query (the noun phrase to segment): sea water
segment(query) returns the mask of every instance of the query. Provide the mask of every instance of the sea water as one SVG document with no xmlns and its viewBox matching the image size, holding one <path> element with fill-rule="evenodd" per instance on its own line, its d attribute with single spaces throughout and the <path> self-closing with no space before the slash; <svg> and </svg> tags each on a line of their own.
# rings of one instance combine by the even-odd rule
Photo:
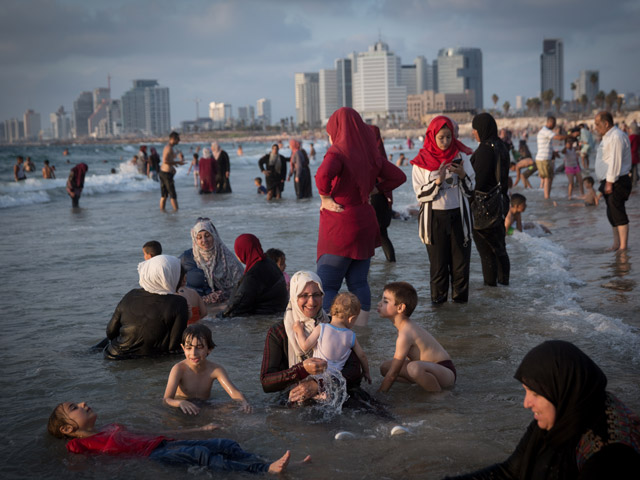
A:
<svg viewBox="0 0 640 480">
<path fill-rule="evenodd" d="M 631 226 L 630 252 L 618 256 L 603 251 L 612 241 L 604 206 L 585 208 L 579 200 L 566 201 L 566 176 L 557 174 L 552 194 L 557 203 L 543 199 L 541 190 L 512 190 L 527 195 L 526 222 L 543 222 L 553 233 L 546 236 L 540 227 L 506 239 L 511 262 L 511 286 L 494 288 L 483 286 L 480 262 L 474 245 L 472 250 L 469 304 L 447 304 L 435 308 L 430 305 L 428 256 L 418 237 L 417 219 L 393 220 L 389 231 L 399 261 L 387 264 L 380 248 L 372 260 L 369 278 L 375 305 L 385 283 L 402 279 L 415 285 L 421 301 L 412 318 L 431 332 L 449 352 L 459 372 L 456 387 L 437 394 L 426 394 L 415 386 L 395 384 L 387 395 L 375 395 L 381 380 L 379 365 L 393 355 L 396 333 L 392 325 L 372 311 L 368 327 L 354 329 L 371 365 L 373 385 L 363 384 L 365 389 L 387 404 L 392 418 L 344 410 L 321 421 L 303 408 L 284 408 L 276 395 L 262 392 L 259 376 L 266 331 L 282 318 L 275 316 L 203 320 L 212 330 L 217 346 L 209 358 L 225 366 L 233 382 L 254 406 L 253 414 L 244 414 L 216 383 L 211 399 L 196 418 L 161 405 L 169 370 L 180 356 L 113 362 L 87 350 L 104 336 L 106 325 L 122 296 L 137 285 L 137 264 L 142 260 L 142 244 L 153 239 L 160 241 L 166 254 L 179 255 L 191 246 L 189 231 L 198 216 L 210 216 L 229 248 L 240 233 L 257 234 L 265 250 L 274 246 L 286 252 L 288 274 L 301 269 L 315 270 L 319 197 L 297 202 L 292 182 L 287 183 L 281 201 L 268 203 L 257 192 L 252 180 L 261 174 L 256 162 L 269 150 L 269 143 L 243 144 L 245 156 L 237 157 L 234 144 L 221 144 L 230 155 L 232 195 L 199 195 L 187 165 L 178 168 L 176 181 L 180 211 L 159 211 L 159 184 L 139 174 L 129 162 L 138 145 L 71 145 L 69 158 L 62 155 L 63 146 L 0 148 L 0 255 L 3 277 L 0 299 L 2 329 L 0 353 L 3 433 L 0 445 L 3 478 L 135 478 L 172 479 L 181 476 L 210 478 L 211 472 L 167 467 L 142 459 L 67 454 L 63 441 L 48 436 L 45 426 L 52 408 L 61 401 L 87 401 L 98 414 L 98 426 L 116 421 L 138 430 L 156 432 L 186 428 L 215 422 L 222 428 L 213 434 L 238 440 L 244 448 L 274 460 L 291 448 L 295 460 L 312 453 L 312 465 L 292 468 L 288 478 L 438 478 L 506 459 L 533 416 L 522 407 L 523 389 L 512 376 L 526 352 L 546 339 L 564 339 L 576 343 L 597 362 L 608 376 L 610 389 L 635 411 L 640 412 L 640 327 L 637 261 L 640 197 L 634 192 L 627 203 Z M 64 187 L 70 167 L 84 161 L 89 167 L 79 209 L 73 209 Z M 16 155 L 31 156 L 39 170 L 25 182 L 13 183 L 12 168 Z M 416 202 L 410 181 L 411 167 L 402 167 L 410 180 L 394 192 L 394 209 L 402 213 Z M 57 180 L 42 180 L 40 170 L 45 157 L 56 167 Z M 397 159 L 402 140 L 387 139 L 386 148 Z M 311 166 L 314 173 L 328 144 L 316 141 L 318 156 Z M 409 434 L 390 437 L 395 425 L 405 426 Z M 189 163 L 195 145 L 179 145 Z M 352 439 L 336 441 L 335 434 L 344 431 L 354 433 Z M 226 474 L 227 478 L 245 478 L 240 474 Z M 409 159 L 417 153 L 404 151 Z"/>
</svg>

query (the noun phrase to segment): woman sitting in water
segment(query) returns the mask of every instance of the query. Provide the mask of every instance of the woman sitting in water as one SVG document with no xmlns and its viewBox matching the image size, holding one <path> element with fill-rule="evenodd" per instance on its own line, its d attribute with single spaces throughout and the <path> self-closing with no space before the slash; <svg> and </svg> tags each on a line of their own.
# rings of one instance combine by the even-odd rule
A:
<svg viewBox="0 0 640 480">
<path fill-rule="evenodd" d="M 182 334 L 186 327 L 189 316 L 187 301 L 176 293 L 180 278 L 180 262 L 178 258 L 166 255 L 159 255 L 140 263 L 138 267 L 140 288 L 132 290 L 125 295 L 118 305 L 106 330 L 108 342 L 104 351 L 105 357 L 112 359 L 123 359 L 179 352 Z"/>
<path fill-rule="evenodd" d="M 607 378 L 600 368 L 585 354 L 573 344 L 563 341 L 547 341 L 531 350 L 524 358 L 515 374 L 515 378 L 522 383 L 525 390 L 524 407 L 532 410 L 534 418 L 512 455 L 504 462 L 474 473 L 453 478 L 460 480 L 487 479 L 636 479 L 640 470 L 640 419 L 612 394 L 606 390 Z"/>
<path fill-rule="evenodd" d="M 223 312 L 223 316 L 238 316 L 256 314 L 269 314 L 283 312 L 287 306 L 288 296 L 286 281 L 281 271 L 275 262 L 265 256 L 258 238 L 251 234 L 242 234 L 236 239 L 234 247 L 236 255 L 245 266 L 244 274 L 229 300 L 227 309 Z"/>
<path fill-rule="evenodd" d="M 196 224 L 191 230 L 192 248 L 184 252 L 180 257 L 182 265 L 187 273 L 187 287 L 194 289 L 201 295 L 206 303 L 211 305 L 225 302 L 230 296 L 234 288 L 242 276 L 242 265 L 222 241 L 210 219 L 206 218 L 199 218 Z"/>
<path fill-rule="evenodd" d="M 329 319 L 322 308 L 322 301 L 324 294 L 320 278 L 314 273 L 306 271 L 299 271 L 291 277 L 289 302 L 283 321 L 271 327 L 267 334 L 264 350 L 260 377 L 263 389 L 267 393 L 283 391 L 291 387 L 289 394 L 289 401 L 294 403 L 309 400 L 317 394 L 319 389 L 317 381 L 307 376 L 321 374 L 327 369 L 327 361 L 311 357 L 312 351 L 304 352 L 299 348 L 293 329 L 294 321 L 301 321 L 308 335 L 318 323 L 328 323 Z M 353 350 L 342 371 L 347 383 L 347 388 L 352 394 L 352 389 L 359 386 L 362 376 L 362 369 L 358 359 Z"/>
</svg>

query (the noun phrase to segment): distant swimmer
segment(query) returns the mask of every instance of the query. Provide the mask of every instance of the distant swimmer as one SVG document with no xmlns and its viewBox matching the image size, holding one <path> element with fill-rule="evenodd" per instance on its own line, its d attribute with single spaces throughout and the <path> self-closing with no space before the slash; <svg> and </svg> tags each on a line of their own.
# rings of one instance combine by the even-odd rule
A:
<svg viewBox="0 0 640 480">
<path fill-rule="evenodd" d="M 67 156 L 70 155 L 69 149 L 67 148 L 66 147 L 63 151 L 63 156 Z"/>
<path fill-rule="evenodd" d="M 237 148 L 237 155 L 239 156 L 243 156 L 243 149 L 242 145 L 239 144 Z"/>
<path fill-rule="evenodd" d="M 42 174 L 44 179 L 55 179 L 55 166 L 50 166 L 49 161 L 50 160 L 44 160 L 44 165 L 42 169 Z"/>
<path fill-rule="evenodd" d="M 28 172 L 35 172 L 36 169 L 34 164 L 30 157 L 28 156 L 27 155 L 25 162 L 25 171 Z"/>
<path fill-rule="evenodd" d="M 181 159 L 175 162 L 176 154 L 173 147 L 180 143 L 180 137 L 178 133 L 174 131 L 170 135 L 168 144 L 164 147 L 159 176 L 161 187 L 160 209 L 164 211 L 167 197 L 170 197 L 170 201 L 174 211 L 178 210 L 177 196 L 174 183 L 175 165 L 184 165 L 184 155 L 180 151 L 177 155 Z"/>
<path fill-rule="evenodd" d="M 24 164 L 24 160 L 22 156 L 17 156 L 16 163 L 13 168 L 14 178 L 16 182 L 18 182 L 26 180 L 26 176 Z"/>
</svg>

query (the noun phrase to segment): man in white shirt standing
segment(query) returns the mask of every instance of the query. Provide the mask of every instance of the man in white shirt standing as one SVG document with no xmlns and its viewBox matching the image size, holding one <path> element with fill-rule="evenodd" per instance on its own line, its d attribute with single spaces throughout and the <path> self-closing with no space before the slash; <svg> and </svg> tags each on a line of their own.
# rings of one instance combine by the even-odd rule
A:
<svg viewBox="0 0 640 480">
<path fill-rule="evenodd" d="M 537 151 L 535 159 L 541 181 L 540 185 L 544 192 L 544 198 L 549 200 L 554 173 L 554 165 L 553 158 L 554 153 L 552 145 L 552 140 L 566 140 L 569 136 L 557 134 L 553 131 L 556 125 L 556 118 L 552 116 L 548 116 L 545 126 L 540 129 L 537 135 Z"/>
<path fill-rule="evenodd" d="M 629 174 L 632 166 L 630 143 L 628 136 L 614 125 L 612 114 L 606 111 L 600 111 L 595 118 L 595 130 L 601 135 L 602 139 L 597 152 L 595 171 L 597 177 L 601 182 L 599 190 L 603 193 L 607 207 L 607 217 L 613 229 L 613 244 L 609 251 L 623 251 L 627 249 L 629 222 L 626 212 L 625 203 L 631 192 L 632 182 Z"/>
</svg>

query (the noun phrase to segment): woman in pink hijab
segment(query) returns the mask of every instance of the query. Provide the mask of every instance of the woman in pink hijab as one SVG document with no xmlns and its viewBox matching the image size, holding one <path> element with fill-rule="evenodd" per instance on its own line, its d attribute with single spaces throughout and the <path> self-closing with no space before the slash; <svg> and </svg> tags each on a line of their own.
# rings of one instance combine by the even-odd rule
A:
<svg viewBox="0 0 640 480">
<path fill-rule="evenodd" d="M 402 171 L 381 156 L 374 133 L 363 121 L 359 113 L 352 108 L 344 107 L 336 111 L 330 118 L 327 125 L 327 131 L 331 145 L 317 171 L 315 178 L 321 201 L 319 232 L 317 251 L 317 272 L 324 287 L 323 309 L 328 311 L 345 278 L 349 290 L 357 296 L 361 303 L 362 309 L 357 325 L 366 325 L 371 304 L 371 295 L 367 279 L 370 262 L 376 247 L 381 245 L 380 233 L 374 209 L 369 202 L 369 195 L 378 190 L 389 192 L 406 181 L 406 177 Z"/>
</svg>

